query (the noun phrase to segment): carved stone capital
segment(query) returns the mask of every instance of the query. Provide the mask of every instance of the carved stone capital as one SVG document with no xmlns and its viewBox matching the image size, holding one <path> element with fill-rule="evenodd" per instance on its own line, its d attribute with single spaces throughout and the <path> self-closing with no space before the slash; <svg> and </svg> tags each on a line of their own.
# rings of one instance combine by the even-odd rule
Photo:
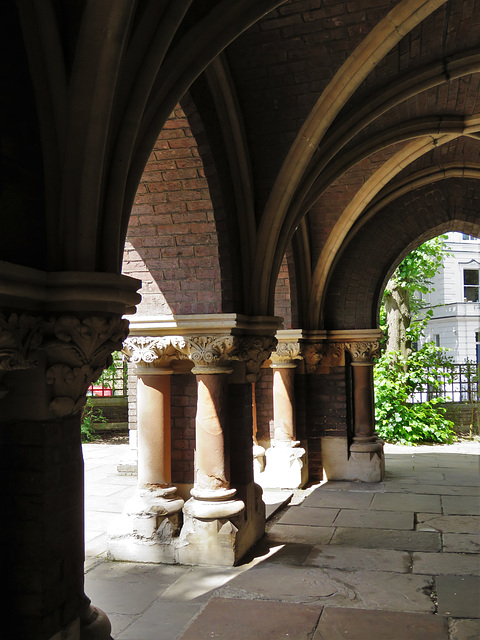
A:
<svg viewBox="0 0 480 640">
<path fill-rule="evenodd" d="M 194 362 L 193 374 L 212 373 L 224 373 L 229 372 L 228 365 L 228 361 L 232 359 L 240 359 L 234 355 L 235 345 L 235 337 L 231 335 L 201 335 L 203 336 L 172 337 L 172 342 L 178 352 Z"/>
<path fill-rule="evenodd" d="M 352 362 L 355 363 L 373 364 L 374 359 L 380 355 L 380 340 L 375 340 L 371 341 L 349 342 L 345 343 L 345 348 L 350 354 L 352 358 Z"/>
<path fill-rule="evenodd" d="M 271 353 L 270 359 L 273 366 L 295 366 L 294 361 L 302 359 L 301 346 L 299 342 L 287 342 L 279 341 L 276 349 Z"/>
<path fill-rule="evenodd" d="M 131 336 L 124 341 L 122 352 L 127 359 L 134 364 L 139 364 L 143 363 L 148 365 L 153 363 L 158 367 L 168 367 L 173 359 L 186 357 L 177 350 L 174 337 Z"/>
<path fill-rule="evenodd" d="M 85 404 L 88 387 L 99 378 L 104 368 L 110 365 L 112 361 L 111 352 L 122 349 L 122 343 L 128 333 L 128 322 L 119 316 L 104 317 L 100 316 L 92 316 L 82 319 L 72 316 L 62 316 L 48 320 L 43 323 L 44 338 L 41 348 L 45 353 L 47 358 L 46 383 L 51 386 L 52 398 L 48 407 L 56 416 L 65 416 L 77 411 Z"/>
<path fill-rule="evenodd" d="M 312 374 L 316 373 L 318 367 L 326 352 L 326 346 L 324 342 L 304 342 L 301 346 L 301 352 L 306 364 L 306 372 Z"/>
<path fill-rule="evenodd" d="M 235 342 L 236 348 L 234 354 L 236 359 L 245 363 L 246 369 L 246 382 L 254 382 L 258 379 L 262 365 L 270 356 L 277 343 L 277 339 L 272 336 L 235 336 Z"/>
<path fill-rule="evenodd" d="M 38 317 L 25 314 L 13 313 L 9 315 L 0 314 L 0 377 L 10 372 L 20 370 L 31 369 L 37 366 L 36 357 L 36 353 L 43 339 L 41 327 L 42 319 Z M 7 387 L 0 383 L 0 398 L 4 397 L 9 391 Z"/>
<path fill-rule="evenodd" d="M 35 359 L 35 353 L 42 342 L 43 336 L 41 327 L 42 319 L 38 317 L 25 314 L 13 313 L 7 316 L 0 314 L 0 371 L 9 371 L 32 368 L 36 366 Z"/>
</svg>

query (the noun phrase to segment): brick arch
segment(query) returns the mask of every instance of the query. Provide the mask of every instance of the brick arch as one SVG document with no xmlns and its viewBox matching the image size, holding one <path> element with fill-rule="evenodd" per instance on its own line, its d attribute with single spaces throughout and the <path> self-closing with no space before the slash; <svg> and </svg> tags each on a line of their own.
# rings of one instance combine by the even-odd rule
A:
<svg viewBox="0 0 480 640">
<path fill-rule="evenodd" d="M 198 313 L 219 313 L 231 310 L 233 285 L 228 260 L 220 260 L 219 241 L 224 223 L 224 210 L 216 181 L 216 171 L 201 119 L 190 96 L 186 95 L 171 114 L 160 134 L 144 170 L 136 195 L 129 223 L 122 273 L 142 280 L 142 301 L 137 308 L 140 315 L 176 315 Z"/>
<path fill-rule="evenodd" d="M 343 249 L 330 276 L 322 311 L 322 322 L 327 330 L 373 328 L 378 327 L 378 311 L 384 286 L 396 267 L 407 254 L 428 239 L 449 231 L 460 231 L 474 235 L 480 235 L 480 183 L 476 180 L 452 178 L 435 185 L 430 185 L 411 191 L 381 210 L 365 224 Z"/>
<path fill-rule="evenodd" d="M 296 267 L 293 249 L 290 245 L 284 256 L 279 273 L 277 278 L 275 290 L 275 299 L 274 316 L 283 317 L 283 329 L 292 329 L 300 327 L 299 308 Z"/>
</svg>

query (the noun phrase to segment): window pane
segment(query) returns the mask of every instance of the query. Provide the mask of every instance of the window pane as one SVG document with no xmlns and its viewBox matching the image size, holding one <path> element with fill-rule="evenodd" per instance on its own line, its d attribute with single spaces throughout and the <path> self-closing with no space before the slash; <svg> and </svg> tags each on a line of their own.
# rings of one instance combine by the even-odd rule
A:
<svg viewBox="0 0 480 640">
<path fill-rule="evenodd" d="M 471 287 L 465 287 L 464 292 L 466 301 L 471 302 L 478 302 L 479 300 L 479 287 L 469 286 Z"/>
<path fill-rule="evenodd" d="M 464 284 L 467 285 L 478 285 L 479 283 L 479 270 L 464 270 Z"/>
</svg>

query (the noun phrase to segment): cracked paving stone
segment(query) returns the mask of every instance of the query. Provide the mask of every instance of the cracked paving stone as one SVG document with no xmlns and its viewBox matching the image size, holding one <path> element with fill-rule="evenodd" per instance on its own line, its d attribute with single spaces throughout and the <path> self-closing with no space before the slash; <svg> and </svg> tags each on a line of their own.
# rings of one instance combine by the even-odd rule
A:
<svg viewBox="0 0 480 640">
<path fill-rule="evenodd" d="M 224 597 L 250 598 L 335 606 L 404 611 L 418 611 L 429 612 L 435 610 L 430 595 L 434 579 L 428 576 L 370 571 L 357 571 L 353 572 L 304 566 L 284 566 L 272 564 L 265 564 L 243 573 L 216 593 Z"/>
<path fill-rule="evenodd" d="M 317 625 L 322 608 L 314 606 L 277 602 L 220 598 L 213 598 L 202 612 L 191 624 L 179 640 L 204 640 L 215 638 L 229 640 L 260 640 L 310 640 Z"/>
</svg>

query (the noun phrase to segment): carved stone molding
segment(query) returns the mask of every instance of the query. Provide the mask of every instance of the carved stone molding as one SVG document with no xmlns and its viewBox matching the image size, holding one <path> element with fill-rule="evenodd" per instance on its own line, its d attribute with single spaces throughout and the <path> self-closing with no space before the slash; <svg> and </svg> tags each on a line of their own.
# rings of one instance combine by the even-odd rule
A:
<svg viewBox="0 0 480 640">
<path fill-rule="evenodd" d="M 180 353 L 176 345 L 181 338 L 171 337 L 130 336 L 124 342 L 122 351 L 125 357 L 131 362 L 135 364 L 143 363 L 148 364 L 154 363 L 159 367 L 168 367 L 173 359 L 178 358 L 186 358 L 186 356 Z"/>
<path fill-rule="evenodd" d="M 301 346 L 301 352 L 306 364 L 306 372 L 310 374 L 316 373 L 317 369 L 326 353 L 326 346 L 325 342 L 304 342 Z"/>
<path fill-rule="evenodd" d="M 82 319 L 71 316 L 63 316 L 48 320 L 43 323 L 44 340 L 41 349 L 45 351 L 47 358 L 46 383 L 51 386 L 53 398 L 48 407 L 56 416 L 65 416 L 79 410 L 85 404 L 87 388 L 99 378 L 104 368 L 110 365 L 112 361 L 111 352 L 122 349 L 122 343 L 128 333 L 128 322 L 119 316 L 104 317 L 100 316 L 92 316 Z"/>
<path fill-rule="evenodd" d="M 25 314 L 13 313 L 9 315 L 0 314 L 0 378 L 9 372 L 34 368 L 37 364 L 35 355 L 43 339 L 41 328 L 42 319 L 38 317 Z M 0 383 L 0 398 L 3 398 L 9 391 L 8 387 Z"/>
<path fill-rule="evenodd" d="M 43 336 L 41 325 L 43 320 L 38 317 L 25 314 L 12 313 L 8 317 L 0 313 L 0 371 L 6 372 L 21 369 L 29 369 L 36 366 L 35 357 L 35 353 L 42 342 Z"/>
<path fill-rule="evenodd" d="M 302 359 L 301 346 L 299 342 L 284 342 L 280 341 L 275 350 L 271 354 L 270 359 L 273 365 L 276 366 L 286 365 L 295 366 L 293 361 Z"/>
<path fill-rule="evenodd" d="M 372 341 L 351 342 L 345 343 L 345 348 L 350 354 L 352 358 L 352 362 L 355 363 L 373 364 L 374 359 L 380 355 L 380 340 L 374 340 Z"/>
<path fill-rule="evenodd" d="M 272 336 L 235 336 L 236 345 L 235 358 L 245 362 L 246 368 L 246 382 L 254 382 L 258 379 L 262 365 L 271 355 L 277 344 L 277 339 Z"/>
<path fill-rule="evenodd" d="M 231 335 L 217 336 L 219 335 L 203 335 L 199 336 L 177 337 L 171 337 L 173 343 L 178 351 L 189 359 L 194 363 L 193 374 L 212 373 L 224 373 L 228 371 L 228 361 L 232 359 L 240 359 L 234 354 L 235 346 L 235 337 Z"/>
<path fill-rule="evenodd" d="M 270 356 L 277 343 L 277 339 L 271 336 L 229 335 L 200 335 L 182 336 L 174 335 L 158 337 L 146 336 L 131 336 L 126 339 L 123 345 L 123 352 L 130 362 L 137 364 L 143 363 L 153 364 L 157 367 L 166 367 L 175 359 L 188 359 L 194 364 L 193 373 L 226 373 L 230 362 L 234 360 L 245 362 L 247 373 L 247 381 L 255 381 L 263 364 Z"/>
</svg>

